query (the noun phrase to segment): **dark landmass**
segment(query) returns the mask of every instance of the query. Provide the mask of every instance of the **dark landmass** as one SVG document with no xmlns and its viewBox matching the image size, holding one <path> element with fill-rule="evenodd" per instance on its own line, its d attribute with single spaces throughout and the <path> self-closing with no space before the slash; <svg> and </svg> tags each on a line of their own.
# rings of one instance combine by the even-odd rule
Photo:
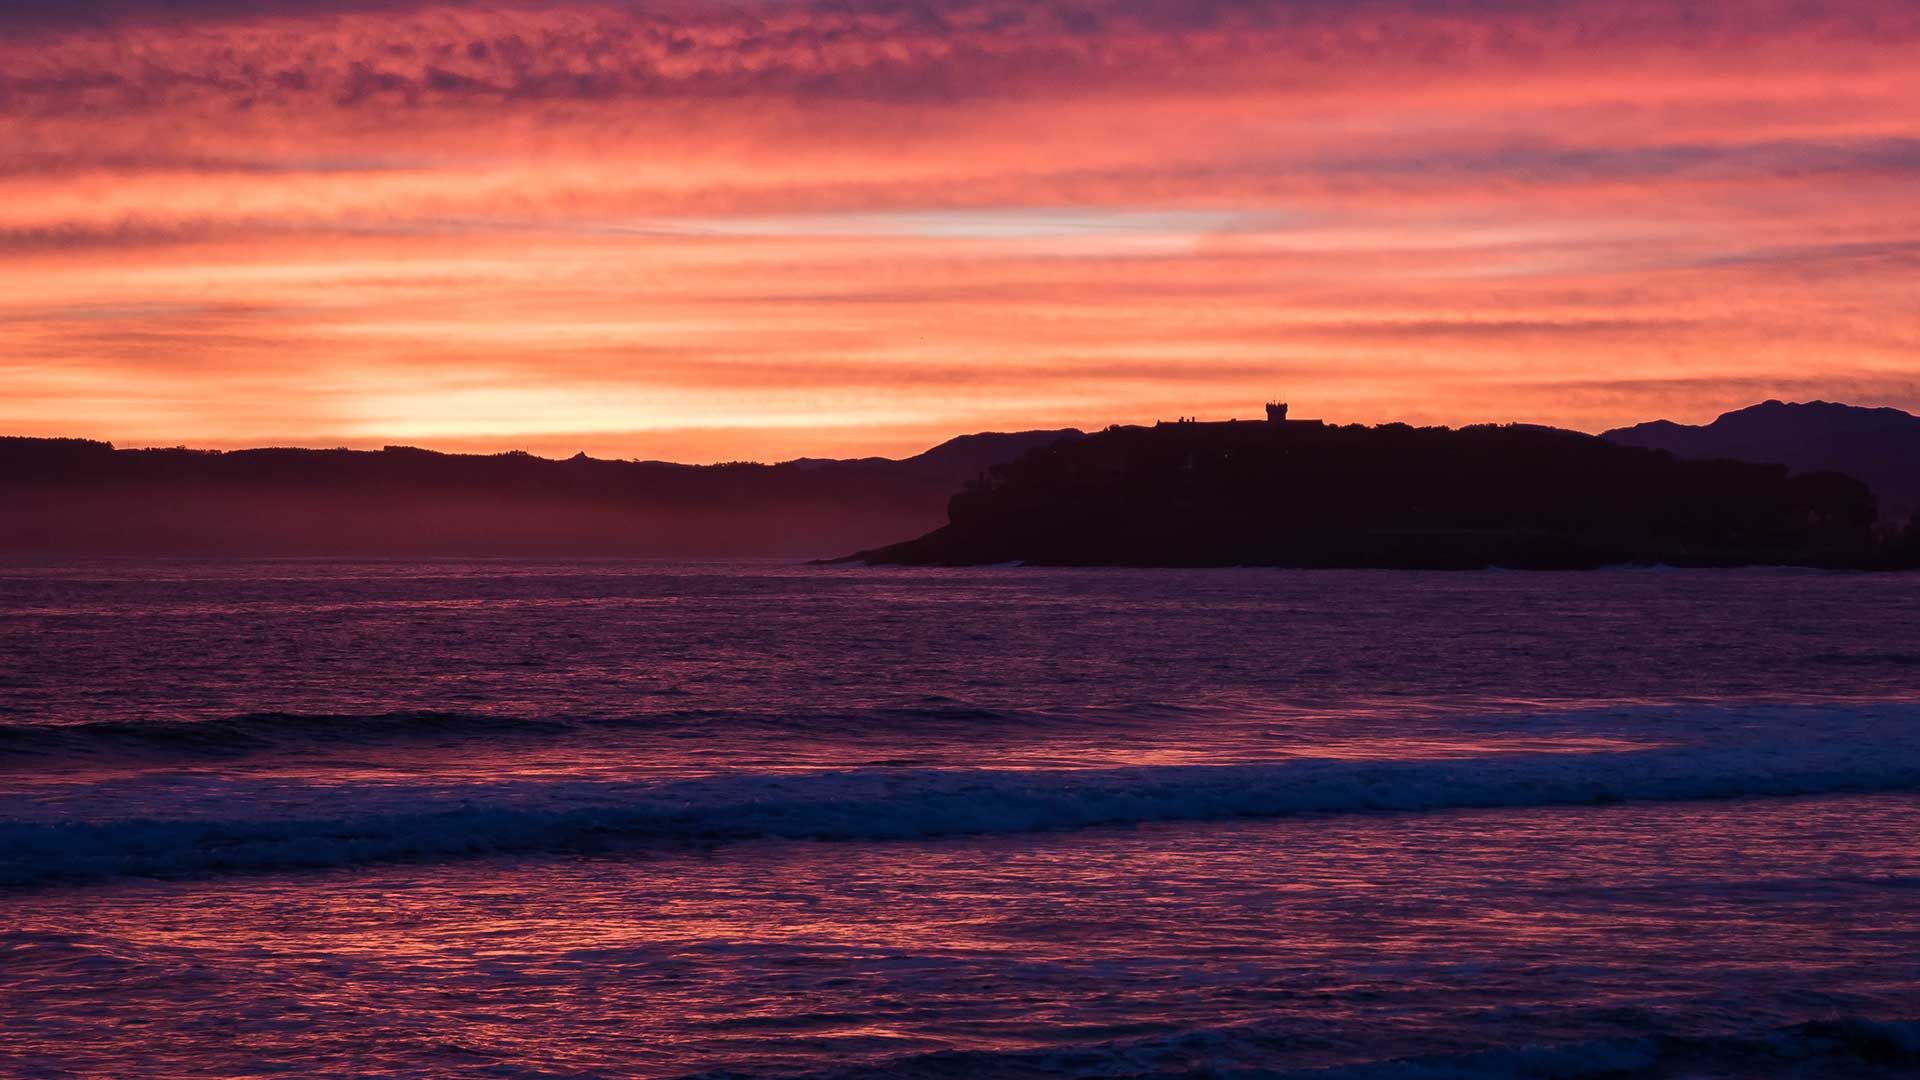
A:
<svg viewBox="0 0 1920 1080">
<path fill-rule="evenodd" d="M 1686 566 L 1787 565 L 1865 568 L 1913 563 L 1912 536 L 1892 533 L 1879 523 L 1875 497 L 1863 481 L 1832 471 L 1794 474 L 1786 465 L 1717 460 L 1699 461 L 1568 431 L 1520 425 L 1417 429 L 1404 425 L 1329 427 L 1310 422 L 1241 422 L 1112 428 L 1084 439 L 1038 448 L 989 474 L 950 501 L 948 524 L 919 538 L 850 557 L 874 564 L 965 565 L 1017 562 L 1051 565 L 1226 566 L 1573 569 L 1635 563 Z"/>
<path fill-rule="evenodd" d="M 1313 422 L 1189 424 L 1114 429 L 1090 438 L 1071 430 L 961 436 L 903 461 L 878 458 L 705 466 L 506 454 L 461 456 L 399 446 L 380 451 L 120 449 L 92 440 L 0 438 L 0 554 L 338 555 L 818 556 L 859 549 L 869 562 L 1468 567 L 1574 567 L 1623 562 L 1875 566 L 1920 564 L 1920 418 L 1894 409 L 1766 402 L 1695 427 L 1659 421 L 1591 436 L 1536 427 L 1324 427 Z"/>
<path fill-rule="evenodd" d="M 1709 425 L 1682 425 L 1662 420 L 1604 432 L 1602 437 L 1623 444 L 1665 450 L 1680 457 L 1699 459 L 1721 458 L 1785 464 L 1797 471 L 1838 471 L 1860 478 L 1876 490 L 1883 516 L 1891 520 L 1909 519 L 1920 506 L 1920 417 L 1892 408 L 1867 408 L 1823 401 L 1788 403 L 1772 400 L 1722 415 Z"/>
<path fill-rule="evenodd" d="M 89 440 L 0 438 L 0 552 L 23 554 L 482 555 L 815 556 L 835 553 L 925 531 L 941 522 L 948 497 L 992 465 L 1080 432 L 1063 430 L 962 436 L 911 458 L 703 466 L 574 458 L 558 461 L 523 454 L 453 455 L 400 446 L 379 451 L 268 449 L 222 452 L 181 449 L 121 449 Z"/>
</svg>

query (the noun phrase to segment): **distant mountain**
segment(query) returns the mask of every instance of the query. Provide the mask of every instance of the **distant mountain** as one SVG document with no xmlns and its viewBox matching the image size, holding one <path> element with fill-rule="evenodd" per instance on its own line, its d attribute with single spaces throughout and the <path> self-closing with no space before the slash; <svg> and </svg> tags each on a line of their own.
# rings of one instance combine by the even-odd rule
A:
<svg viewBox="0 0 1920 1080">
<path fill-rule="evenodd" d="M 1789 403 L 1772 400 L 1722 415 L 1710 424 L 1696 427 L 1660 420 L 1604 432 L 1601 437 L 1620 444 L 1664 450 L 1683 458 L 1719 458 L 1784 464 L 1797 471 L 1839 471 L 1858 477 L 1873 487 L 1889 517 L 1908 517 L 1920 503 L 1920 417 L 1892 408 L 1868 408 L 1821 401 Z"/>
<path fill-rule="evenodd" d="M 852 556 L 876 564 L 969 565 L 1019 561 L 1044 565 L 1229 566 L 1576 569 L 1615 564 L 1877 566 L 1904 564 L 1909 554 L 1875 532 L 1874 497 L 1862 481 L 1832 471 L 1791 475 L 1787 466 L 1722 460 L 1692 461 L 1579 433 L 1522 425 L 1416 429 L 1405 425 L 1329 427 L 1310 422 L 1241 422 L 1122 427 L 1031 451 L 951 499 L 948 525 L 912 540 Z"/>
<path fill-rule="evenodd" d="M 971 482 L 992 467 L 1013 461 L 1034 449 L 1052 445 L 1064 439 L 1077 439 L 1084 435 L 1077 428 L 1013 433 L 980 433 L 953 438 L 915 456 L 901 461 L 900 465 L 946 481 L 951 477 L 959 480 L 950 491 L 959 489 L 962 483 Z"/>
<path fill-rule="evenodd" d="M 399 446 L 373 451 L 270 448 L 225 452 L 179 449 L 121 449 L 89 440 L 0 438 L 0 553 L 58 553 L 329 555 L 429 555 L 548 554 L 674 556 L 826 555 L 922 532 L 941 522 L 948 498 L 989 467 L 1080 432 L 1060 430 L 960 436 L 913 457 L 703 466 L 574 458 L 554 461 L 522 453 L 457 455 Z"/>
<path fill-rule="evenodd" d="M 957 436 L 909 458 L 895 460 L 877 457 L 854 459 L 829 459 L 801 458 L 785 464 L 808 469 L 862 467 L 914 473 L 953 484 L 956 491 L 961 483 L 972 481 L 990 467 L 1014 460 L 1030 450 L 1068 438 L 1081 438 L 1084 432 L 1069 428 L 1008 433 L 988 432 Z"/>
</svg>

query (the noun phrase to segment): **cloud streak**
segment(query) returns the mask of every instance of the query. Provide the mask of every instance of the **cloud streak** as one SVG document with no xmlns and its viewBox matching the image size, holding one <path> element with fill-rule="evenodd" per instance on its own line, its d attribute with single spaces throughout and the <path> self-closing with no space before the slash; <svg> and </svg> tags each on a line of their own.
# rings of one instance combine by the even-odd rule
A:
<svg viewBox="0 0 1920 1080">
<path fill-rule="evenodd" d="M 1726 68 L 1758 72 L 1838 56 L 1898 65 L 1897 50 L 1920 36 L 1920 14 L 1893 0 L 1815 6 L 1771 1 L 1713 4 L 1487 3 L 1438 6 L 1421 3 L 1030 3 L 1023 0 L 975 0 L 965 3 L 562 4 L 531 6 L 464 4 L 219 4 L 206 8 L 173 3 L 35 4 L 10 9 L 23 32 L 0 75 L 0 102 L 40 110 L 176 108 L 198 104 L 422 107 L 463 102 L 719 100 L 763 96 L 904 102 L 972 101 L 1072 89 L 1217 86 L 1259 87 L 1308 95 L 1375 85 L 1383 76 L 1399 87 L 1554 68 L 1573 78 L 1683 56 L 1703 65 L 1702 82 Z"/>
<path fill-rule="evenodd" d="M 837 446 L 905 452 L 959 428 L 1239 413 L 1281 388 L 1330 419 L 1468 421 L 1516 417 L 1598 429 L 1659 414 L 1696 419 L 1783 386 L 1867 390 L 1912 407 L 1914 251 L 1920 250 L 1918 11 L 1909 3 L 1427 3 L 1416 0 L 722 3 L 85 2 L 10 4 L 0 22 L 0 429 L 145 442 L 506 440 L 653 456 L 678 431 L 690 457 L 793 456 L 830 433 Z"/>
</svg>

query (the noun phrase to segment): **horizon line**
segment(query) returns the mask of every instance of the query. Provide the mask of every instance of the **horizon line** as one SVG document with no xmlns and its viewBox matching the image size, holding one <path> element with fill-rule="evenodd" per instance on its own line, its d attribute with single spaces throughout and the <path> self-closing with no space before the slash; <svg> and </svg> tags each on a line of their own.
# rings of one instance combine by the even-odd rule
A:
<svg viewBox="0 0 1920 1080">
<path fill-rule="evenodd" d="M 897 458 L 879 453 L 847 456 L 805 455 L 769 460 L 745 458 L 704 461 L 682 461 L 650 457 L 598 457 L 582 449 L 571 455 L 550 456 L 518 446 L 495 450 L 461 449 L 446 450 L 407 442 L 383 442 L 379 445 L 305 445 L 274 443 L 239 446 L 193 446 L 186 443 L 131 445 L 85 436 L 0 434 L 0 440 L 97 444 L 116 452 L 183 452 L 215 455 L 271 451 L 375 453 L 412 451 L 452 457 L 526 457 L 549 462 L 584 461 L 705 468 L 740 465 L 774 466 L 808 462 L 904 461 L 925 454 L 957 440 L 998 435 L 1014 436 L 1045 432 L 1073 432 L 1087 435 L 1114 428 L 1143 427 L 1152 425 L 1116 423 L 1094 428 L 1072 427 L 991 428 L 957 433 L 914 452 Z M 1662 417 L 1595 431 L 1522 420 L 1484 421 L 1455 424 L 1421 424 L 1398 420 L 1344 423 L 1328 422 L 1329 426 L 1379 427 L 1402 423 L 1415 428 L 1443 428 L 1455 430 L 1484 426 L 1527 426 L 1601 437 L 1609 432 L 1653 424 L 1699 427 L 1706 424 L 1686 424 Z M 1710 424 L 1727 415 L 1770 405 L 1797 406 L 1833 406 L 1872 411 L 1889 411 L 1920 419 L 1917 415 L 1893 405 L 1864 405 L 1818 398 L 1802 401 L 1769 398 L 1720 412 Z M 1200 423 L 1267 423 L 1262 417 L 1229 417 Z M 652 429 L 651 434 L 722 429 Z M 1175 421 L 1157 420 L 1151 423 L 1171 423 Z"/>
</svg>

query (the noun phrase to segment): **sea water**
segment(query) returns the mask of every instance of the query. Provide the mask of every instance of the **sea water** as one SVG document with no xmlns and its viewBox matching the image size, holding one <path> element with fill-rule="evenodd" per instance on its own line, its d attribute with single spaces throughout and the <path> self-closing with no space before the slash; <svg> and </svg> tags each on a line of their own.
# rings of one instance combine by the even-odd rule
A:
<svg viewBox="0 0 1920 1080">
<path fill-rule="evenodd" d="M 1648 569 L 1579 574 L 842 568 L 771 563 L 179 561 L 0 562 L 0 1072 L 19 1075 L 878 1076 L 1897 1076 L 1920 1066 L 1920 576 Z"/>
</svg>

